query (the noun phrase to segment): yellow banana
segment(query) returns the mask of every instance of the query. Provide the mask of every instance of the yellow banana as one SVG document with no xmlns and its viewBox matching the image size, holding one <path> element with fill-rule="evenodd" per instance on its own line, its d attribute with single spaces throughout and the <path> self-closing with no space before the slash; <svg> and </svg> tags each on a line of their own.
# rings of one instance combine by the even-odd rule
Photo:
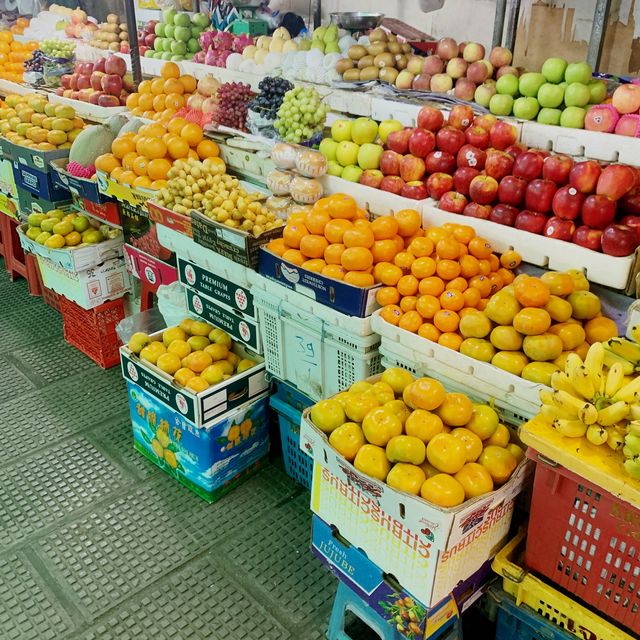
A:
<svg viewBox="0 0 640 640">
<path fill-rule="evenodd" d="M 640 458 L 637 457 L 628 459 L 624 463 L 624 467 L 626 472 L 631 476 L 636 479 L 640 480 Z"/>
<path fill-rule="evenodd" d="M 597 393 L 599 392 L 603 376 L 602 372 L 604 360 L 604 347 L 601 342 L 594 342 L 589 348 L 584 360 L 584 365 Z"/>
<path fill-rule="evenodd" d="M 606 376 L 605 389 L 604 394 L 608 397 L 612 397 L 620 390 L 623 385 L 624 377 L 624 373 L 622 364 L 616 361 L 610 368 Z"/>
<path fill-rule="evenodd" d="M 543 405 L 553 405 L 554 403 L 553 396 L 553 392 L 543 389 L 539 393 L 539 398 Z"/>
<path fill-rule="evenodd" d="M 627 359 L 629 361 L 634 365 L 638 365 L 640 362 L 640 345 L 633 341 L 623 338 L 619 338 L 610 338 L 605 345 L 609 350 L 623 358 Z"/>
<path fill-rule="evenodd" d="M 624 430 L 620 429 L 617 425 L 612 427 L 606 427 L 607 435 L 607 439 L 606 443 L 612 450 L 617 451 L 623 448 L 624 444 L 625 436 Z"/>
<path fill-rule="evenodd" d="M 640 404 L 634 403 L 629 405 L 629 413 L 627 417 L 629 421 L 640 421 Z"/>
<path fill-rule="evenodd" d="M 581 396 L 586 400 L 590 400 L 595 396 L 596 390 L 593 381 L 584 365 L 572 368 L 572 372 L 569 374 L 569 378 L 572 385 Z M 598 381 L 598 390 L 599 388 L 599 379 Z"/>
<path fill-rule="evenodd" d="M 625 457 L 634 457 L 640 455 L 640 436 L 629 434 L 625 435 L 624 449 L 624 453 Z M 627 455 L 630 453 L 632 455 Z"/>
<path fill-rule="evenodd" d="M 632 328 L 631 326 L 630 333 L 632 338 L 636 343 L 640 343 L 640 326 L 636 325 L 635 324 Z"/>
<path fill-rule="evenodd" d="M 607 440 L 608 434 L 605 428 L 601 426 L 596 424 L 588 427 L 586 431 L 586 437 L 589 442 L 595 445 L 600 445 L 604 444 Z"/>
<path fill-rule="evenodd" d="M 555 405 L 543 404 L 541 407 L 539 415 L 550 422 L 552 422 L 557 419 L 563 419 L 572 420 L 579 419 L 577 413 L 568 412 Z M 597 416 L 597 410 L 596 412 L 596 418 Z"/>
<path fill-rule="evenodd" d="M 584 404 L 588 404 L 582 399 L 580 399 L 564 391 L 560 390 L 553 393 L 554 403 L 560 408 L 569 413 L 573 413 L 577 416 L 579 411 L 584 408 Z"/>
<path fill-rule="evenodd" d="M 613 397 L 613 402 L 622 401 L 632 403 L 636 401 L 636 399 L 640 399 L 640 376 L 638 376 L 630 382 L 624 385 Z"/>
<path fill-rule="evenodd" d="M 576 369 L 584 365 L 583 361 L 578 354 L 571 352 L 567 357 L 565 364 L 565 371 L 570 381 Z"/>
<path fill-rule="evenodd" d="M 618 363 L 623 367 L 623 375 L 632 375 L 635 369 L 634 364 L 609 350 L 605 347 L 604 361 L 604 365 L 610 368 L 615 364 Z"/>
<path fill-rule="evenodd" d="M 598 412 L 598 424 L 604 427 L 608 426 L 612 426 L 624 419 L 628 415 L 629 409 L 629 405 L 625 402 L 619 401 L 603 409 Z"/>
<path fill-rule="evenodd" d="M 640 421 L 634 420 L 628 422 L 626 426 L 626 433 L 631 435 L 640 436 Z"/>
<path fill-rule="evenodd" d="M 582 422 L 588 426 L 595 424 L 597 422 L 598 414 L 598 410 L 593 404 L 589 403 L 585 403 L 583 407 L 578 411 L 578 417 Z"/>
<path fill-rule="evenodd" d="M 558 419 L 553 422 L 553 427 L 564 436 L 572 438 L 576 438 L 584 436 L 587 430 L 587 426 L 579 420 L 572 420 Z"/>
<path fill-rule="evenodd" d="M 572 395 L 576 395 L 576 392 L 569 380 L 568 376 L 565 372 L 557 371 L 552 373 L 550 382 L 553 389 L 557 391 L 562 390 Z"/>
</svg>

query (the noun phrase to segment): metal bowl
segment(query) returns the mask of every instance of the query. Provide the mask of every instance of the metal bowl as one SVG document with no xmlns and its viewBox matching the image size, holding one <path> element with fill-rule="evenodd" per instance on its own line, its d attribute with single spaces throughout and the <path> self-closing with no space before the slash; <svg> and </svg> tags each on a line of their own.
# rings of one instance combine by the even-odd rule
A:
<svg viewBox="0 0 640 640">
<path fill-rule="evenodd" d="M 357 12 L 338 12 L 330 14 L 331 20 L 337 24 L 341 28 L 352 31 L 364 31 L 376 28 L 380 26 L 385 16 L 383 13 Z"/>
</svg>

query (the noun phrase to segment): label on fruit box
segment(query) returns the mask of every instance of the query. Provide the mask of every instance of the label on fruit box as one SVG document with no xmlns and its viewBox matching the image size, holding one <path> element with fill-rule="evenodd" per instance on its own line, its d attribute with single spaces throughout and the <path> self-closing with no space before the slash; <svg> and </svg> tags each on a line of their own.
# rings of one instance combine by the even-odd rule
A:
<svg viewBox="0 0 640 640">
<path fill-rule="evenodd" d="M 170 265 L 127 244 L 124 244 L 124 253 L 128 271 L 136 278 L 153 286 L 167 285 L 178 280 L 178 275 L 176 269 Z"/>
<path fill-rule="evenodd" d="M 178 273 L 180 282 L 193 289 L 203 295 L 252 317 L 256 315 L 251 291 L 219 276 L 179 257 L 178 258 Z"/>
</svg>

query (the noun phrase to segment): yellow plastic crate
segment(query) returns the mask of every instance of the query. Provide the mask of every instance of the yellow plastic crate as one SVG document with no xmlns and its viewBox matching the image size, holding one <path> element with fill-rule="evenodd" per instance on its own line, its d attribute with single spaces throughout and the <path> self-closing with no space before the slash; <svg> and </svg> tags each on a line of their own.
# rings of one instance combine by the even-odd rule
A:
<svg viewBox="0 0 640 640">
<path fill-rule="evenodd" d="M 526 538 L 526 530 L 522 529 L 495 557 L 492 564 L 493 570 L 503 578 L 503 590 L 515 598 L 518 606 L 525 604 L 536 612 L 581 640 L 635 640 L 632 636 L 536 577 L 521 566 Z"/>
</svg>

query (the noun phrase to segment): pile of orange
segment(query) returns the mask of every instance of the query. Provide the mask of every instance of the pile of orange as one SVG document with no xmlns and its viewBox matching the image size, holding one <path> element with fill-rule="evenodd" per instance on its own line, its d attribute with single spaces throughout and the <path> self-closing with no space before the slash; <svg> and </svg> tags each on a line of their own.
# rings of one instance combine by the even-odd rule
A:
<svg viewBox="0 0 640 640">
<path fill-rule="evenodd" d="M 167 125 L 176 112 L 186 106 L 187 99 L 196 91 L 197 81 L 192 75 L 181 75 L 179 66 L 174 62 L 166 62 L 161 69 L 161 77 L 151 80 L 143 80 L 138 87 L 138 91 L 129 95 L 126 102 L 127 107 L 133 115 L 156 120 Z"/>
<path fill-rule="evenodd" d="M 131 131 L 118 136 L 112 143 L 111 153 L 103 154 L 96 159 L 95 165 L 96 169 L 105 172 L 115 181 L 134 187 L 158 189 L 167 186 L 167 175 L 175 160 L 192 158 L 198 160 L 219 156 L 219 149 L 216 143 L 203 137 L 203 131 L 199 125 L 179 117 L 172 119 L 168 126 L 158 123 L 143 125 L 136 133 Z"/>
<path fill-rule="evenodd" d="M 10 32 L 13 34 L 22 35 L 26 27 L 28 27 L 30 23 L 30 19 L 23 17 L 19 17 L 16 21 L 10 28 Z"/>
<path fill-rule="evenodd" d="M 15 82 L 22 82 L 25 61 L 31 58 L 32 52 L 38 48 L 39 43 L 34 41 L 23 43 L 15 41 L 11 31 L 0 31 L 0 78 Z"/>
</svg>

